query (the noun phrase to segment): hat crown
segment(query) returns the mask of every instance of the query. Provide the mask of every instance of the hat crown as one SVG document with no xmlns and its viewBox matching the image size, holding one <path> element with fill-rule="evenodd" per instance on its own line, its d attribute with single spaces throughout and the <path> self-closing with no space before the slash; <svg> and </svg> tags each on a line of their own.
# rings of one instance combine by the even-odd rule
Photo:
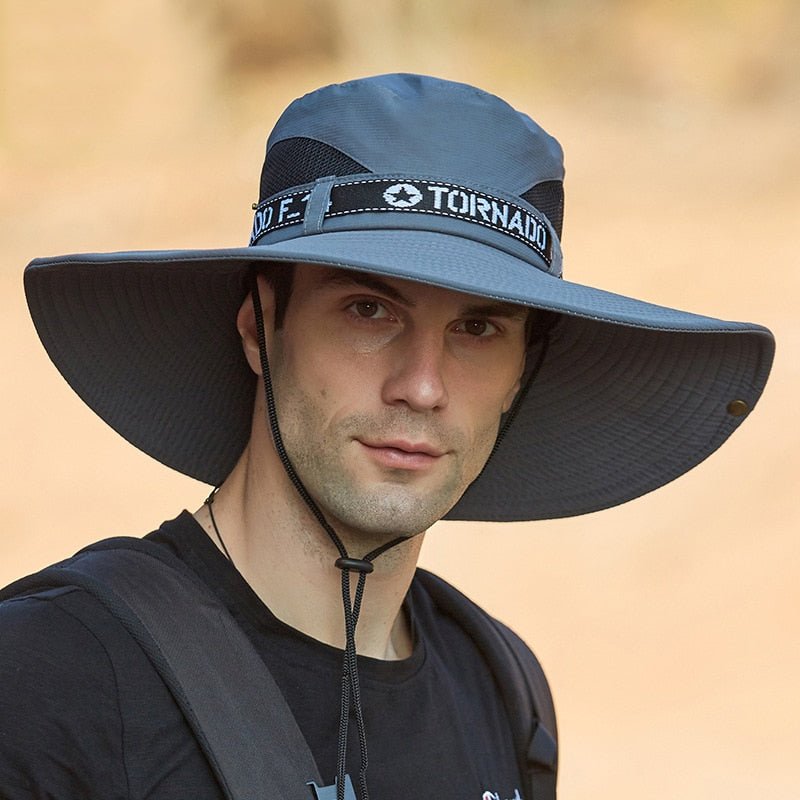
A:
<svg viewBox="0 0 800 800">
<path fill-rule="evenodd" d="M 563 180 L 563 154 L 559 143 L 532 120 L 498 97 L 469 85 L 414 74 L 389 74 L 327 86 L 295 100 L 281 116 L 268 140 L 267 153 L 278 142 L 296 138 L 311 139 L 334 148 L 373 173 L 423 175 L 501 191 L 520 196 L 541 182 Z"/>
</svg>

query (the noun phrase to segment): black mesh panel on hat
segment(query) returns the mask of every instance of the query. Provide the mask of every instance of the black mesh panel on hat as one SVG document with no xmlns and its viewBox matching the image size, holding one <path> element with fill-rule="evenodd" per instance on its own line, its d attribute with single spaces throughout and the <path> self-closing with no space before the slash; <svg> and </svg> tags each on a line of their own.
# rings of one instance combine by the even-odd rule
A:
<svg viewBox="0 0 800 800">
<path fill-rule="evenodd" d="M 261 177 L 259 202 L 277 193 L 289 188 L 312 182 L 318 178 L 332 175 L 341 176 L 371 172 L 367 168 L 332 146 L 307 137 L 294 137 L 276 142 L 268 151 L 264 164 Z"/>
<path fill-rule="evenodd" d="M 564 204 L 563 182 L 556 180 L 540 182 L 521 195 L 522 199 L 531 204 L 549 219 L 560 240 L 562 235 Z"/>
</svg>

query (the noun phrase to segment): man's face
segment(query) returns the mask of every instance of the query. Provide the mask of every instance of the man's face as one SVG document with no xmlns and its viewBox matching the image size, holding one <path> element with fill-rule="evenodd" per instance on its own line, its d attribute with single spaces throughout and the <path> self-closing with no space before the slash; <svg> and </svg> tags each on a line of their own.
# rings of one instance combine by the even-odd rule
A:
<svg viewBox="0 0 800 800">
<path fill-rule="evenodd" d="M 272 334 L 269 349 L 277 413 L 284 444 L 300 478 L 334 527 L 370 535 L 409 536 L 420 532 L 442 517 L 455 503 L 480 472 L 495 442 L 501 414 L 511 406 L 524 365 L 526 310 L 521 307 L 407 281 L 302 264 L 296 268 L 292 292 L 282 327 Z"/>
</svg>

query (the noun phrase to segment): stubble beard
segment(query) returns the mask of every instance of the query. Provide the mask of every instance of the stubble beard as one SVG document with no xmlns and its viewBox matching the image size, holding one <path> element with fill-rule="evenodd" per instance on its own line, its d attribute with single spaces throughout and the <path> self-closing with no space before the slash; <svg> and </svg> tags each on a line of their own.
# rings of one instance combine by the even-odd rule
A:
<svg viewBox="0 0 800 800">
<path fill-rule="evenodd" d="M 410 537 L 423 532 L 450 510 L 482 468 L 496 436 L 497 428 L 482 431 L 477 441 L 470 443 L 463 431 L 444 429 L 438 421 L 401 408 L 389 408 L 377 414 L 355 413 L 336 421 L 335 426 L 330 426 L 322 408 L 302 389 L 294 385 L 275 396 L 284 445 L 297 474 L 338 534 L 366 551 L 396 537 Z M 378 441 L 394 438 L 399 435 L 433 442 L 448 451 L 442 464 L 434 467 L 437 472 L 435 480 L 408 470 L 384 470 L 384 480 L 377 482 L 364 480 L 365 467 L 357 450 L 362 446 L 356 440 Z"/>
</svg>

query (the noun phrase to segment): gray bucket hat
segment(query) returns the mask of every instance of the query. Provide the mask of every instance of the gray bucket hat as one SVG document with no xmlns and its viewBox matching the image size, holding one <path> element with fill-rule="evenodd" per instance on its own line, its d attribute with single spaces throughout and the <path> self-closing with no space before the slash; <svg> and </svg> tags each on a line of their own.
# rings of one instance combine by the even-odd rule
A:
<svg viewBox="0 0 800 800">
<path fill-rule="evenodd" d="M 559 313 L 545 358 L 514 419 L 483 472 L 447 516 L 451 519 L 506 521 L 566 517 L 610 507 L 649 492 L 689 470 L 720 446 L 754 407 L 765 385 L 775 349 L 771 333 L 759 325 L 714 319 L 655 305 L 562 280 L 560 239 L 563 208 L 561 147 L 536 124 L 499 98 L 471 86 L 418 75 L 395 74 L 328 86 L 296 100 L 282 115 L 269 138 L 250 247 L 69 255 L 34 260 L 25 271 L 26 294 L 35 326 L 53 362 L 85 403 L 131 443 L 165 464 L 202 481 L 218 486 L 232 469 L 249 436 L 256 379 L 244 360 L 235 323 L 252 268 L 283 262 L 322 264 L 422 282 Z"/>
</svg>

